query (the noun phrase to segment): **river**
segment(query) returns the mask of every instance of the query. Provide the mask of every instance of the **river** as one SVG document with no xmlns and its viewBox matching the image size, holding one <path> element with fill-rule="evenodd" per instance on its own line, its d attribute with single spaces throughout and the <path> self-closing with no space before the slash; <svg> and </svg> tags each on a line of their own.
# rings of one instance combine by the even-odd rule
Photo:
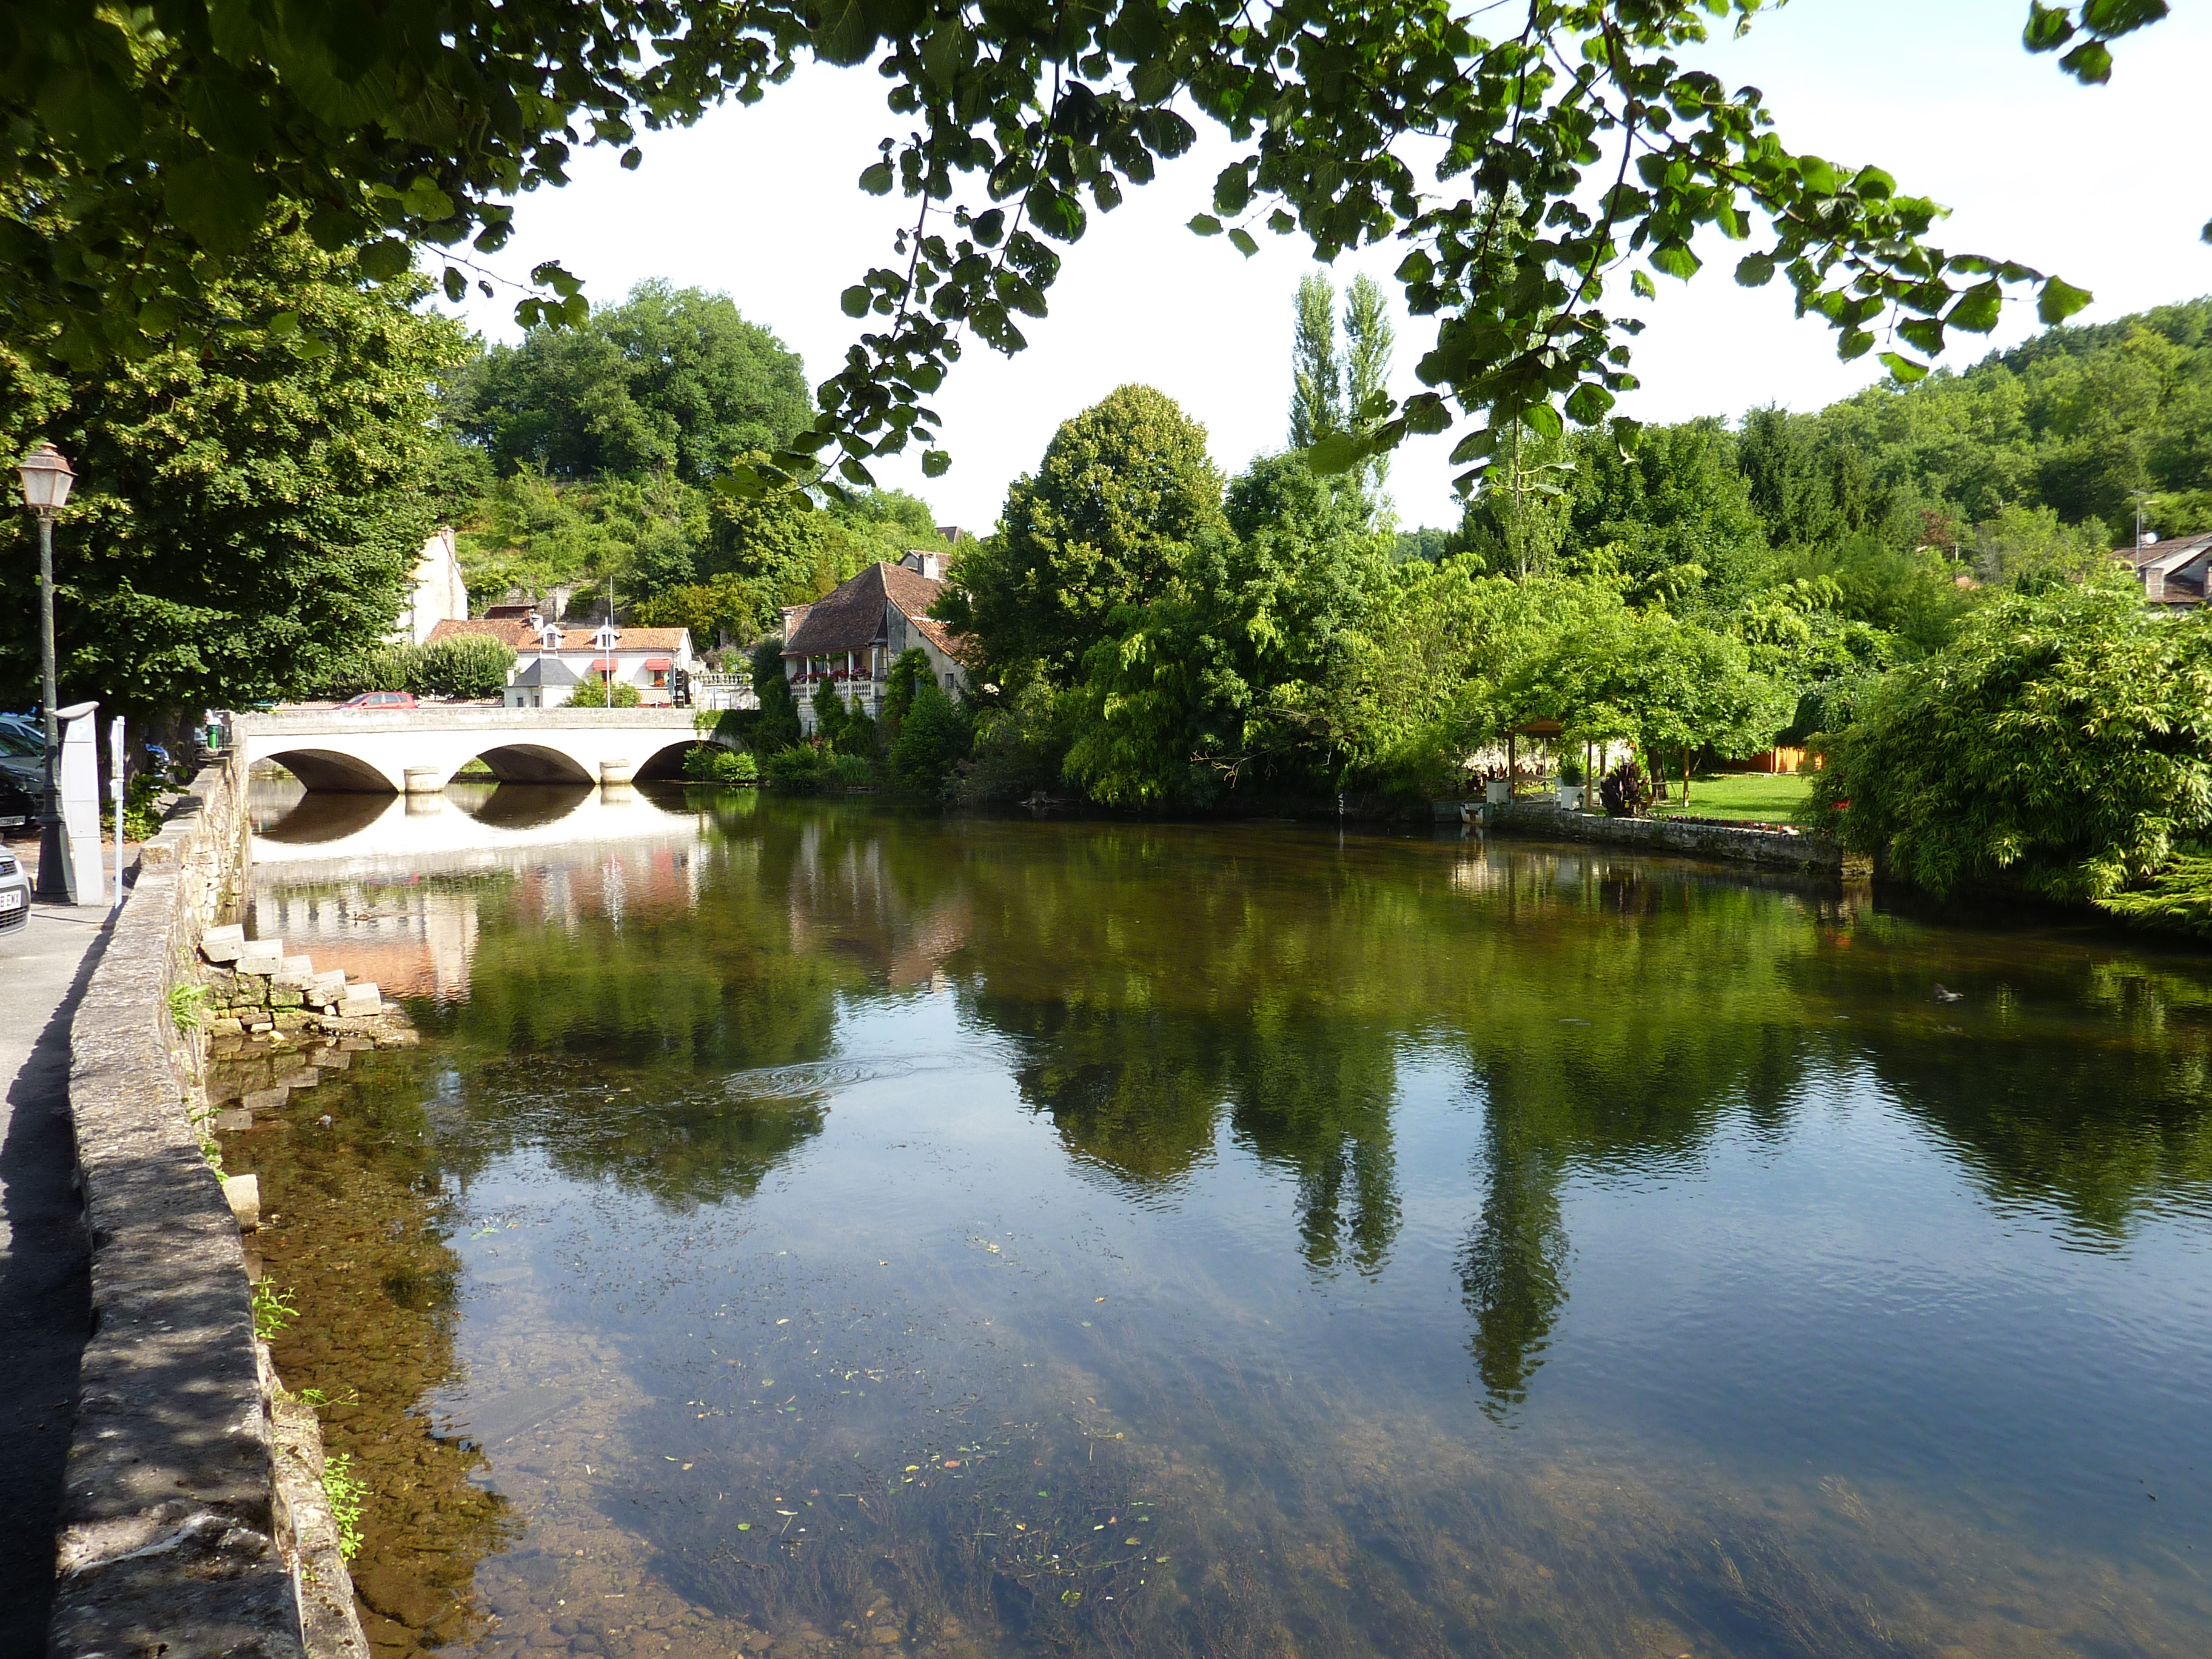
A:
<svg viewBox="0 0 2212 1659">
<path fill-rule="evenodd" d="M 2212 1634 L 2212 958 L 2041 915 L 1936 916 L 1816 886 L 1598 850 L 1278 823 L 1215 826 L 952 817 L 860 799 L 460 787 L 428 803 L 310 796 L 257 787 L 253 924 L 407 1000 L 420 1047 L 359 1055 L 224 1138 L 227 1167 L 260 1175 L 264 1269 L 299 1308 L 275 1355 L 368 1483 L 356 1572 L 378 1654 L 553 1655 L 1397 1659 L 1450 1656 L 2202 1656 Z"/>
</svg>

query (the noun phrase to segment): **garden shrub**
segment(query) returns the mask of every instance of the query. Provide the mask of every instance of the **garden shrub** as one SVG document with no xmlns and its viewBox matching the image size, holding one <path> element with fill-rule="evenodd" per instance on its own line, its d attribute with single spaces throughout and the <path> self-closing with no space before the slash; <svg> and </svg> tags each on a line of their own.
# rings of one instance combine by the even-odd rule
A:
<svg viewBox="0 0 2212 1659">
<path fill-rule="evenodd" d="M 321 695 L 339 699 L 368 691 L 409 692 L 416 696 L 480 699 L 499 697 L 517 657 L 514 647 L 489 635 L 466 635 L 447 638 L 427 646 L 380 642 L 333 662 L 317 687 Z"/>
<path fill-rule="evenodd" d="M 873 760 L 878 753 L 879 736 L 877 722 L 866 713 L 856 695 L 845 718 L 843 726 L 832 746 L 839 754 Z"/>
<path fill-rule="evenodd" d="M 752 785 L 760 781 L 761 769 L 757 757 L 750 752 L 732 750 L 718 744 L 702 744 L 693 746 L 685 756 L 683 769 L 684 777 L 693 781 L 733 786 Z"/>
<path fill-rule="evenodd" d="M 1606 816 L 1638 817 L 1646 814 L 1653 799 L 1652 785 L 1638 763 L 1632 758 L 1622 760 L 1603 776 L 1600 785 L 1600 803 Z"/>
<path fill-rule="evenodd" d="M 833 681 L 826 678 L 817 683 L 811 700 L 816 720 L 816 736 L 832 749 L 836 747 L 844 730 L 848 719 L 846 706 Z"/>
<path fill-rule="evenodd" d="M 749 742 L 761 753 L 772 755 L 800 741 L 802 731 L 799 712 L 783 666 L 780 641 L 772 638 L 763 641 L 751 653 L 750 667 L 759 707 Z"/>
<path fill-rule="evenodd" d="M 2062 900 L 2113 901 L 2128 890 L 2146 890 L 2133 903 L 2147 911 L 2180 903 L 2200 884 L 2176 854 L 2212 830 L 2212 627 L 2201 613 L 2178 617 L 2149 613 L 2132 584 L 2002 597 L 1979 608 L 1941 652 L 1891 672 L 1858 705 L 1850 725 L 1831 737 L 1804 815 L 1812 823 L 1831 823 L 1853 851 L 1887 854 L 1893 873 L 1936 894 L 2002 883 Z"/>
<path fill-rule="evenodd" d="M 762 765 L 764 780 L 772 787 L 796 793 L 817 792 L 836 775 L 835 759 L 825 750 L 804 744 L 794 744 L 768 757 Z"/>
<path fill-rule="evenodd" d="M 576 688 L 568 702 L 570 707 L 624 708 L 641 706 L 641 695 L 637 686 L 621 681 L 605 683 L 594 677 L 588 678 Z"/>
<path fill-rule="evenodd" d="M 935 683 L 925 681 L 916 689 L 890 753 L 891 777 L 901 788 L 920 792 L 939 791 L 955 765 L 966 753 L 969 744 L 967 723 L 951 698 Z"/>
<path fill-rule="evenodd" d="M 888 739 L 895 741 L 897 732 L 921 688 L 933 683 L 933 675 L 927 653 L 919 647 L 908 647 L 892 662 L 888 674 L 881 720 Z"/>
<path fill-rule="evenodd" d="M 498 698 L 503 692 L 518 653 L 503 641 L 486 635 L 462 635 L 437 641 L 418 650 L 412 671 L 418 684 L 409 688 L 418 694 L 472 699 Z"/>
</svg>

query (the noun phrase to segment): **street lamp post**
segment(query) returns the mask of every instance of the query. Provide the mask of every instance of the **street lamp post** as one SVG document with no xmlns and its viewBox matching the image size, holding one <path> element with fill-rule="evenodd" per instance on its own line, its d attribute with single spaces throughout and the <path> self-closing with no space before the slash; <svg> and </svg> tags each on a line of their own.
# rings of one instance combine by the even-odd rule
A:
<svg viewBox="0 0 2212 1659">
<path fill-rule="evenodd" d="M 19 465 L 23 499 L 38 520 L 40 570 L 40 603 L 42 664 L 42 700 L 46 738 L 44 796 L 41 816 L 40 862 L 34 897 L 56 902 L 67 898 L 58 784 L 60 734 L 57 714 L 58 684 L 53 607 L 52 526 L 58 512 L 66 502 L 75 476 L 66 459 L 50 443 L 43 443 Z"/>
</svg>

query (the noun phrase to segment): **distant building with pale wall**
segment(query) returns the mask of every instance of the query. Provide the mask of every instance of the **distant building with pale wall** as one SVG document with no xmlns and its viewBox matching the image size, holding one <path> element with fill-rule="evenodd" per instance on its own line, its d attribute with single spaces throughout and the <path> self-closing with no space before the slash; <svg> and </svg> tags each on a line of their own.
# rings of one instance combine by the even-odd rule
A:
<svg viewBox="0 0 2212 1659">
<path fill-rule="evenodd" d="M 427 540 L 412 576 L 406 609 L 387 637 L 394 643 L 423 645 L 441 622 L 467 619 L 470 604 L 465 580 L 459 563 L 455 532 L 451 527 L 440 527 Z"/>
</svg>

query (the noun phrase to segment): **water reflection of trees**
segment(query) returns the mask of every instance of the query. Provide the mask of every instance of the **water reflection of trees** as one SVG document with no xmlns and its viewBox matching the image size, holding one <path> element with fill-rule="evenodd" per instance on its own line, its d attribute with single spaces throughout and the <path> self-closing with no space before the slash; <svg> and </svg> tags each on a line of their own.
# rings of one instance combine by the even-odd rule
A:
<svg viewBox="0 0 2212 1659">
<path fill-rule="evenodd" d="M 2092 1229 L 2112 1229 L 2175 1186 L 2212 1176 L 2212 1120 L 2206 1115 L 2208 980 L 2185 963 L 2160 973 L 2116 954 L 2112 942 L 1936 932 L 1859 911 L 1790 884 L 1632 860 L 1503 848 L 1449 863 L 1288 837 L 1262 854 L 1232 835 L 1108 825 L 1067 829 L 1047 860 L 933 845 L 914 865 L 964 890 L 975 925 L 957 975 L 978 1019 L 1017 1040 L 1018 1086 L 1080 1158 L 1137 1187 L 1173 1182 L 1207 1154 L 1221 1130 L 1297 1177 L 1302 1248 L 1315 1266 L 1379 1264 L 1397 1224 L 1391 1113 L 1400 1048 L 1410 1037 L 1459 1049 L 1486 1115 L 1474 1172 L 1480 1205 L 1460 1261 L 1476 1370 L 1494 1407 L 1527 1389 L 1568 1293 L 1562 1191 L 1577 1176 L 1692 1167 L 1723 1121 L 1778 1135 L 1809 1083 L 1870 1077 L 1930 1128 L 1994 1200 L 2033 1199 Z M 1970 1048 L 1931 991 L 1943 977 L 1974 983 L 1990 1025 Z"/>
<path fill-rule="evenodd" d="M 2145 955 L 2096 929 L 2044 926 L 2031 932 L 1932 933 L 1910 923 L 1873 917 L 1860 927 L 1855 952 L 1825 951 L 1808 959 L 1799 980 L 1805 994 L 1844 1005 L 1875 1003 L 1853 1052 L 1892 1098 L 1927 1126 L 1993 1203 L 2056 1212 L 2084 1243 L 2120 1243 L 2138 1216 L 2181 1194 L 2203 1204 L 2212 1185 L 2212 979 L 2201 958 L 2173 949 Z M 1955 1005 L 1934 1001 L 1931 987 L 1940 981 L 1962 997 Z"/>
<path fill-rule="evenodd" d="M 484 923 L 469 1000 L 434 1015 L 454 1053 L 473 1134 L 487 1146 L 536 1144 L 572 1173 L 616 1180 L 679 1205 L 744 1194 L 822 1127 L 818 1095 L 726 1091 L 732 1075 L 823 1060 L 835 1052 L 838 1002 L 950 981 L 968 1018 L 1007 1041 L 1021 1097 L 1099 1178 L 1143 1191 L 1177 1183 L 1226 1139 L 1295 1183 L 1301 1253 L 1316 1271 L 1380 1269 L 1399 1226 L 1395 1108 L 1406 1048 L 1456 1053 L 1482 1111 L 1461 1274 L 1478 1376 L 1494 1407 L 1526 1392 L 1570 1291 L 1563 1194 L 1578 1176 L 1693 1166 L 1723 1121 L 1778 1135 L 1811 1082 L 1872 1081 L 1928 1127 L 1995 1201 L 2043 1203 L 2103 1236 L 2176 1187 L 2212 1177 L 2212 1130 L 2206 1115 L 2208 980 L 2184 957 L 2148 964 L 2100 941 L 1937 931 L 1726 872 L 1544 849 L 1424 847 L 1203 827 L 957 820 L 749 799 L 719 815 L 696 849 L 574 863 L 512 883 Z M 1955 1007 L 1931 1000 L 1939 978 L 1970 990 Z"/>
</svg>

